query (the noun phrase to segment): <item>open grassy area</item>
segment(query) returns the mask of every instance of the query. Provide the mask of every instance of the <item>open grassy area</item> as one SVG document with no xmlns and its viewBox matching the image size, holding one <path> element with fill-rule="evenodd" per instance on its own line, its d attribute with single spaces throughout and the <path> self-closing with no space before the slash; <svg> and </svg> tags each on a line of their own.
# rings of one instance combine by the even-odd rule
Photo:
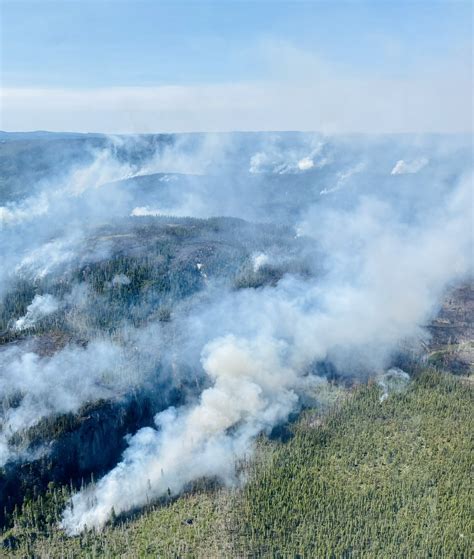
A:
<svg viewBox="0 0 474 559">
<path fill-rule="evenodd" d="M 472 488 L 470 484 L 473 441 L 473 400 L 471 383 L 447 374 L 427 370 L 415 378 L 404 392 L 390 395 L 386 401 L 380 402 L 380 388 L 376 385 L 362 386 L 325 415 L 308 409 L 294 427 L 294 436 L 287 442 L 277 441 L 261 445 L 263 458 L 248 468 L 249 482 L 240 490 L 215 489 L 197 490 L 174 501 L 153 506 L 142 514 L 127 520 L 118 520 L 99 534 L 92 532 L 70 539 L 54 526 L 68 491 L 51 489 L 46 496 L 33 500 L 15 515 L 15 526 L 3 534 L 3 554 L 7 557 L 365 557 L 441 557 L 466 558 L 472 556 Z"/>
</svg>

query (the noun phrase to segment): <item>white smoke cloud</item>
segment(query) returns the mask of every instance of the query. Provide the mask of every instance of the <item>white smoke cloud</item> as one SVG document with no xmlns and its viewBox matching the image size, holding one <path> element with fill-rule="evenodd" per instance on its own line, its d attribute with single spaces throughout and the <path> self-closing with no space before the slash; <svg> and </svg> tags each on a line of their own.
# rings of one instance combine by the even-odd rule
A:
<svg viewBox="0 0 474 559">
<path fill-rule="evenodd" d="M 6 206 L 0 206 L 0 230 L 8 225 L 20 223 L 27 220 L 33 219 L 39 216 L 45 215 L 49 209 L 49 202 L 46 193 L 42 192 L 39 196 L 30 198 L 25 202 L 21 204 L 10 204 Z"/>
<path fill-rule="evenodd" d="M 249 172 L 253 174 L 267 173 L 280 174 L 291 174 L 303 172 L 317 168 L 322 168 L 328 163 L 328 159 L 321 154 L 325 143 L 314 137 L 309 146 L 291 147 L 280 145 L 276 136 L 271 140 L 266 142 L 265 151 L 260 151 L 252 155 L 250 159 Z"/>
<path fill-rule="evenodd" d="M 188 322 L 194 332 L 205 331 L 210 335 L 201 352 L 202 366 L 211 383 L 202 393 L 197 403 L 164 412 L 156 417 L 157 429 L 141 429 L 131 440 L 121 462 L 97 484 L 75 495 L 64 515 L 62 525 L 71 535 L 80 532 L 86 526 L 103 527 L 113 508 L 117 514 L 170 492 L 174 495 L 199 476 L 216 476 L 228 483 L 234 480 L 233 460 L 250 451 L 255 436 L 284 420 L 298 405 L 298 395 L 312 384 L 314 377 L 309 372 L 313 362 L 329 358 L 342 371 L 362 370 L 377 373 L 389 364 L 391 355 L 403 341 L 425 337 L 424 325 L 434 313 L 443 290 L 450 281 L 472 272 L 470 258 L 472 243 L 469 206 L 470 180 L 465 178 L 444 206 L 434 208 L 422 223 L 408 224 L 398 220 L 388 203 L 363 198 L 355 208 L 346 210 L 313 208 L 300 228 L 304 233 L 318 239 L 332 264 L 323 281 L 301 280 L 286 276 L 274 289 L 246 290 L 215 300 L 212 305 Z M 225 335 L 213 337 L 215 324 Z"/>
<path fill-rule="evenodd" d="M 418 172 L 428 165 L 429 161 L 427 158 L 420 158 L 410 161 L 398 160 L 391 172 L 391 175 L 414 174 Z"/>
<path fill-rule="evenodd" d="M 325 138 L 312 134 L 290 139 L 274 134 L 242 139 L 226 136 L 183 137 L 162 147 L 140 164 L 121 163 L 110 147 L 96 153 L 91 164 L 72 167 L 61 181 L 52 181 L 26 200 L 3 206 L 2 246 L 5 250 L 0 286 L 18 277 L 42 281 L 80 263 L 107 257 L 107 234 L 89 235 L 95 226 L 111 223 L 116 217 L 164 215 L 199 216 L 224 215 L 294 225 L 298 238 L 293 249 L 302 262 L 323 272 L 312 279 L 286 274 L 275 287 L 231 291 L 215 283 L 203 259 L 194 264 L 205 279 L 206 291 L 174 308 L 167 344 L 161 341 L 162 330 L 155 324 L 137 330 L 126 326 L 112 339 L 95 339 L 84 349 L 68 346 L 51 357 L 42 357 L 24 345 L 0 352 L 0 394 L 21 398 L 18 408 L 4 407 L 0 415 L 0 453 L 3 463 L 16 455 L 9 438 L 51 415 L 78 410 L 86 401 L 120 397 L 136 385 L 156 386 L 168 382 L 166 370 L 153 377 L 162 356 L 176 383 L 181 362 L 207 376 L 208 388 L 190 398 L 185 406 L 158 414 L 155 429 L 143 429 L 131 438 L 122 462 L 96 485 L 73 497 L 74 509 L 65 512 L 64 527 L 75 534 L 85 525 L 102 527 L 113 506 L 118 513 L 158 497 L 169 489 L 176 494 L 197 476 L 215 476 L 227 483 L 235 481 L 234 460 L 251 450 L 254 436 L 282 421 L 299 406 L 299 397 L 320 380 L 312 372 L 317 361 L 328 360 L 343 374 L 377 374 L 390 365 L 390 356 L 406 338 L 414 340 L 427 336 L 423 326 L 434 313 L 446 284 L 470 272 L 471 228 L 471 176 L 465 177 L 456 188 L 445 177 L 460 176 L 469 164 L 455 157 L 460 150 L 445 139 L 429 153 L 434 175 L 429 185 L 403 190 L 406 178 L 396 179 L 400 186 L 394 194 L 383 181 L 389 167 L 407 148 L 396 140 L 367 142 L 373 154 L 361 140 Z M 88 309 L 88 285 L 78 284 L 59 303 L 69 310 L 68 321 L 87 339 L 96 338 L 76 309 Z M 251 246 L 249 256 L 254 272 L 269 262 L 277 264 L 293 257 L 264 246 Z M 126 276 L 116 275 L 107 284 L 110 288 L 128 284 Z M 144 177 L 146 188 L 140 191 L 140 182 L 110 183 L 132 177 Z M 321 261 L 307 255 L 302 246 L 312 242 Z M 25 325 L 42 299 L 35 299 L 33 310 L 19 320 Z M 379 181 L 365 172 L 370 162 L 370 172 L 379 164 Z M 128 140 L 115 138 L 112 145 L 126 148 Z M 341 190 L 340 196 L 318 196 L 325 191 Z M 145 177 L 158 172 L 192 174 Z M 278 184 L 285 197 L 277 201 Z M 248 163 L 254 176 L 247 176 Z"/>
<path fill-rule="evenodd" d="M 347 182 L 352 176 L 360 173 L 365 170 L 366 166 L 366 162 L 360 162 L 353 167 L 352 167 L 344 171 L 337 173 L 336 178 L 336 182 L 335 186 L 321 190 L 319 195 L 324 195 L 332 193 L 337 191 L 341 189 Z"/>
<path fill-rule="evenodd" d="M 270 259 L 270 258 L 267 254 L 263 253 L 257 253 L 252 256 L 253 270 L 255 272 L 256 272 L 263 266 L 269 263 Z"/>
<path fill-rule="evenodd" d="M 181 411 L 171 408 L 156 416 L 155 420 L 158 430 L 147 428 L 140 431 L 133 437 L 121 463 L 98 483 L 93 493 L 84 492 L 73 497 L 73 508 L 66 510 L 63 523 L 70 533 L 78 533 L 85 525 L 101 527 L 108 520 L 112 506 L 117 513 L 130 509 L 131 502 L 136 506 L 147 504 L 147 500 L 164 494 L 169 490 L 175 495 L 195 477 L 216 475 L 229 482 L 234 479 L 234 460 L 248 450 L 250 440 L 259 433 L 286 419 L 298 401 L 294 390 L 298 384 L 295 371 L 283 366 L 281 354 L 285 351 L 284 345 L 273 340 L 244 340 L 228 336 L 214 341 L 203 349 L 203 367 L 213 382 L 213 386 L 203 391 L 197 405 Z M 231 434 L 227 432 L 231 428 L 237 429 Z"/>
<path fill-rule="evenodd" d="M 71 163 L 56 170 L 58 175 L 34 185 L 39 190 L 27 198 L 0 206 L 0 230 L 3 252 L 3 265 L 0 269 L 0 295 L 17 275 L 39 279 L 58 271 L 74 261 L 84 251 L 85 241 L 85 230 L 93 225 L 109 221 L 118 215 L 127 215 L 127 211 L 130 206 L 130 195 L 127 191 L 109 187 L 111 182 L 129 178 L 136 173 L 137 167 L 127 162 L 120 162 L 115 156 L 111 148 L 91 149 L 86 147 L 85 151 L 93 160 L 87 163 Z M 108 139 L 109 143 L 113 144 L 113 139 Z"/>
<path fill-rule="evenodd" d="M 30 305 L 28 305 L 26 314 L 15 321 L 14 329 L 19 330 L 30 328 L 35 325 L 38 320 L 57 311 L 60 305 L 59 301 L 53 296 L 49 294 L 43 295 L 36 295 Z"/>
<path fill-rule="evenodd" d="M 61 177 L 59 185 L 48 185 L 39 193 L 19 202 L 0 207 L 0 226 L 5 227 L 37 219 L 42 216 L 54 214 L 61 211 L 65 211 L 67 207 L 74 204 L 74 198 L 91 189 L 96 189 L 110 182 L 126 179 L 135 175 L 133 168 L 129 163 L 119 163 L 112 155 L 108 149 L 95 151 L 93 162 L 85 165 L 74 166 L 65 177 Z M 58 215 L 59 220 L 64 216 Z"/>
<path fill-rule="evenodd" d="M 206 208 L 205 199 L 196 192 L 191 191 L 186 196 L 185 192 L 176 205 L 163 205 L 162 207 L 150 206 L 135 206 L 130 213 L 130 217 L 144 217 L 149 216 L 153 217 L 162 216 L 184 217 L 192 215 L 194 217 L 210 217 L 211 213 L 209 206 Z"/>
<path fill-rule="evenodd" d="M 153 216 L 166 215 L 166 213 L 158 209 L 152 208 L 148 206 L 144 206 L 140 207 L 135 207 L 130 214 L 132 216 L 136 217 L 149 216 Z"/>
<path fill-rule="evenodd" d="M 410 376 L 404 371 L 395 367 L 378 376 L 377 381 L 378 385 L 382 388 L 383 393 L 380 397 L 380 402 L 384 402 L 388 398 L 390 393 L 394 393 L 401 392 L 407 385 L 410 380 Z"/>
<path fill-rule="evenodd" d="M 172 174 L 201 175 L 213 172 L 226 157 L 227 151 L 232 144 L 230 136 L 225 134 L 207 134 L 196 137 L 189 135 L 176 136 L 172 145 L 165 145 L 163 149 L 159 150 L 151 160 L 145 163 L 141 168 L 138 175 L 145 175 L 155 173 L 167 173 L 159 180 L 163 182 L 172 182 L 178 179 Z"/>
<path fill-rule="evenodd" d="M 14 407 L 0 408 L 0 466 L 15 455 L 15 449 L 10 446 L 9 440 L 15 433 L 20 433 L 36 424 L 42 419 L 51 415 L 77 411 L 84 403 L 102 398 L 108 399 L 121 396 L 139 383 L 141 372 L 134 363 L 133 356 L 123 348 L 106 340 L 102 341 L 96 340 L 88 345 L 85 349 L 69 346 L 49 357 L 43 357 L 32 351 L 23 352 L 21 347 L 14 347 L 0 352 L 0 392 L 2 400 L 16 396 L 20 397 L 19 404 Z"/>
<path fill-rule="evenodd" d="M 113 278 L 111 284 L 112 282 L 112 286 L 125 286 L 130 284 L 131 280 L 124 274 L 116 274 Z"/>
<path fill-rule="evenodd" d="M 311 157 L 305 157 L 303 158 L 297 162 L 297 166 L 300 171 L 305 171 L 311 169 L 316 165 Z"/>
<path fill-rule="evenodd" d="M 63 239 L 54 239 L 28 252 L 17 265 L 14 272 L 20 277 L 24 276 L 36 279 L 40 279 L 58 270 L 75 259 L 79 252 L 81 245 L 85 240 L 79 236 L 71 236 Z"/>
</svg>

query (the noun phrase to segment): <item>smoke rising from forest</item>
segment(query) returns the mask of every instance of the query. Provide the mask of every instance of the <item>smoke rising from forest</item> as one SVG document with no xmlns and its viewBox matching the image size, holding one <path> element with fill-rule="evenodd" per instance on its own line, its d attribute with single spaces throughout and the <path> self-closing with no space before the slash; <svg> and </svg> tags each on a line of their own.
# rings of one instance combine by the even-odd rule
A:
<svg viewBox="0 0 474 559">
<path fill-rule="evenodd" d="M 70 334 L 85 340 L 82 346 L 67 339 L 62 347 L 49 356 L 24 338 L 0 353 L 0 392 L 4 397 L 1 415 L 0 459 L 4 464 L 20 455 L 9 440 L 46 417 L 77 410 L 88 401 L 122 398 L 138 387 L 151 393 L 183 386 L 184 402 L 156 411 L 154 423 L 131 433 L 121 460 L 109 473 L 74 496 L 62 519 L 67 533 L 77 534 L 85 527 L 103 527 L 113 510 L 119 514 L 168 494 L 177 495 L 196 478 L 215 477 L 227 484 L 237 483 L 236 461 L 251 452 L 255 437 L 284 422 L 328 381 L 318 364 L 330 363 L 343 378 L 361 378 L 380 375 L 404 347 L 415 347 L 428 336 L 425 325 L 435 315 L 446 288 L 472 274 L 472 170 L 468 156 L 471 139 L 446 137 L 328 138 L 317 135 L 221 135 L 186 135 L 150 146 L 144 138 L 107 138 L 104 145 L 87 150 L 86 161 L 69 163 L 37 184 L 34 191 L 20 200 L 5 200 L 0 211 L 5 262 L 0 279 L 0 295 L 6 299 L 20 280 L 41 287 L 9 328 L 25 334 L 61 318 Z M 152 298 L 138 302 L 111 332 L 84 319 L 95 309 L 110 309 L 117 293 L 129 293 L 135 284 L 125 273 L 115 273 L 96 289 L 89 268 L 114 256 L 129 241 L 132 255 L 142 250 L 133 235 L 138 223 L 164 223 L 170 232 L 174 223 L 166 214 L 206 219 L 222 215 L 258 224 L 246 240 L 246 251 L 236 266 L 237 280 L 211 274 L 208 262 L 202 258 L 181 264 L 202 288 L 187 296 L 159 302 Z M 268 241 L 268 226 L 281 226 L 286 241 Z M 212 234 L 234 247 L 232 234 L 223 230 Z"/>
</svg>

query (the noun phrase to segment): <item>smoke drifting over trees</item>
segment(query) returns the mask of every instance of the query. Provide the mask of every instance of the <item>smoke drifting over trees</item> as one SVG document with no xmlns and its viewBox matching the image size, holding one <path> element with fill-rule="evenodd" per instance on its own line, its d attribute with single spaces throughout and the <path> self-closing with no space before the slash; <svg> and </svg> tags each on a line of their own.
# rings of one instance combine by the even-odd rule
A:
<svg viewBox="0 0 474 559">
<path fill-rule="evenodd" d="M 235 462 L 252 451 L 254 437 L 269 432 L 319 393 L 331 368 L 344 379 L 375 377 L 392 366 L 395 356 L 408 347 L 415 351 L 429 335 L 424 327 L 437 311 L 445 288 L 472 275 L 472 167 L 470 138 L 460 136 L 327 137 L 315 134 L 224 134 L 225 135 L 53 138 L 65 158 L 53 154 L 37 139 L 8 140 L 8 149 L 27 154 L 33 142 L 39 141 L 50 173 L 31 182 L 31 191 L 16 199 L 11 187 L 2 196 L 0 240 L 5 261 L 0 276 L 2 335 L 9 343 L 0 349 L 0 461 L 3 464 L 29 459 L 29 449 L 13 441 L 44 418 L 75 411 L 88 402 L 102 399 L 120 401 L 140 389 L 156 404 L 154 423 L 129 434 L 128 446 L 116 467 L 73 497 L 61 523 L 68 533 L 78 534 L 84 527 L 103 527 L 113 509 L 117 515 L 167 494 L 176 495 L 198 477 L 218 477 L 224 484 L 239 482 Z M 162 405 L 173 390 L 180 390 L 180 404 L 168 407 Z M 54 350 L 45 350 L 45 340 L 57 336 Z"/>
</svg>

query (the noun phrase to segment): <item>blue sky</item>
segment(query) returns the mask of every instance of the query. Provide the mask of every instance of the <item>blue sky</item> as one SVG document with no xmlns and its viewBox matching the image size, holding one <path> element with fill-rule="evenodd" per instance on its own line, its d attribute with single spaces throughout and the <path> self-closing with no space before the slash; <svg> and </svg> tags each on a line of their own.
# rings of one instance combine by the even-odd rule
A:
<svg viewBox="0 0 474 559">
<path fill-rule="evenodd" d="M 244 116 L 245 109 L 252 105 L 245 122 L 247 129 L 258 111 L 254 101 L 276 90 L 286 92 L 289 104 L 297 91 L 301 91 L 306 117 L 281 118 L 277 116 L 285 109 L 285 99 L 279 99 L 264 118 L 257 119 L 256 128 L 302 128 L 306 118 L 310 127 L 329 125 L 344 131 L 360 125 L 354 115 L 336 126 L 334 117 L 327 119 L 316 109 L 317 115 L 309 115 L 311 87 L 324 107 L 335 89 L 378 96 L 395 91 L 395 104 L 404 90 L 413 97 L 422 96 L 448 79 L 466 91 L 461 103 L 465 115 L 456 114 L 456 128 L 469 120 L 469 108 L 466 104 L 472 69 L 472 3 L 457 1 L 317 1 L 203 1 L 77 0 L 45 1 L 1 0 L 1 81 L 4 92 L 1 119 L 2 127 L 25 129 L 39 126 L 54 129 L 90 127 L 85 106 L 89 104 L 96 122 L 109 131 L 142 131 L 144 122 L 162 129 L 186 129 L 186 115 L 191 116 L 188 128 L 204 127 L 212 120 L 212 128 L 238 128 L 239 120 L 230 118 L 232 111 Z M 446 92 L 437 96 L 440 106 L 450 105 L 448 119 L 454 120 L 452 103 L 460 103 Z M 106 93 L 115 112 L 99 117 Z M 61 98 L 56 111 L 43 100 L 50 91 L 50 99 Z M 120 116 L 120 107 L 124 113 L 135 115 L 135 124 Z M 197 114 L 203 95 L 205 112 L 201 120 Z M 344 95 L 339 95 L 339 108 L 344 113 Z M 219 109 L 208 115 L 214 98 Z M 174 106 L 169 102 L 177 96 L 181 100 Z M 428 104 L 432 110 L 438 101 L 431 99 Z M 336 114 L 338 107 L 333 106 L 327 112 Z M 393 106 L 400 119 L 400 107 Z M 349 111 L 358 111 L 355 103 Z M 405 129 L 412 116 L 407 115 Z M 424 117 L 425 128 L 430 118 Z"/>
</svg>

